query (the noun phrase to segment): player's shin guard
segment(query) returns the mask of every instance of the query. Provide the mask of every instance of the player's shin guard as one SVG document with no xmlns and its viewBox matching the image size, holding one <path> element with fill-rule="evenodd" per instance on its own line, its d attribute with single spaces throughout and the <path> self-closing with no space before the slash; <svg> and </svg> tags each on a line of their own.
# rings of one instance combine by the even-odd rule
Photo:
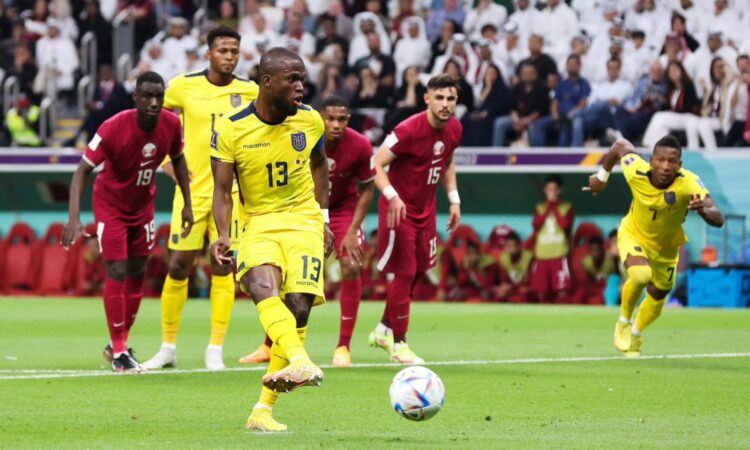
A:
<svg viewBox="0 0 750 450">
<path fill-rule="evenodd" d="M 275 345 L 278 345 L 289 360 L 292 361 L 299 357 L 307 358 L 308 356 L 297 332 L 296 325 L 296 319 L 283 302 L 279 296 L 266 298 L 257 304 L 257 308 L 259 315 L 259 319 L 266 333 L 271 339 Z"/>
<path fill-rule="evenodd" d="M 187 299 L 188 291 L 188 279 L 180 280 L 176 280 L 167 274 L 162 291 L 161 300 L 162 324 L 162 343 L 176 344 L 177 335 L 179 328 L 182 311 Z"/>
<path fill-rule="evenodd" d="M 126 310 L 126 331 L 125 340 L 127 341 L 130 331 L 136 319 L 143 296 L 143 278 L 135 278 L 129 277 L 125 279 L 124 287 L 124 291 Z"/>
<path fill-rule="evenodd" d="M 634 324 L 638 332 L 642 332 L 660 316 L 665 302 L 665 297 L 659 300 L 655 299 L 647 292 L 644 300 L 641 304 Z"/>
<path fill-rule="evenodd" d="M 126 308 L 124 292 L 125 288 L 125 282 L 116 280 L 110 278 L 106 278 L 104 288 L 104 305 L 113 353 L 116 355 L 127 351 L 126 338 Z"/>
<path fill-rule="evenodd" d="M 390 323 L 393 333 L 395 343 L 405 342 L 409 322 L 410 304 L 410 296 L 411 290 L 415 277 L 408 275 L 396 275 L 388 287 L 387 298 L 387 305 L 390 315 Z"/>
<path fill-rule="evenodd" d="M 285 358 L 282 351 L 278 345 L 272 344 L 271 346 L 271 356 L 268 368 L 266 373 L 270 374 L 282 369 L 289 364 L 289 360 Z M 276 404 L 279 394 L 263 386 L 257 406 L 262 406 L 268 409 L 272 409 Z M 307 327 L 297 328 L 297 333 L 299 338 L 303 345 L 304 345 L 307 332 Z"/>
<path fill-rule="evenodd" d="M 623 286 L 621 294 L 621 316 L 628 320 L 632 319 L 633 313 L 636 306 L 641 297 L 644 290 L 652 278 L 652 269 L 646 265 L 635 265 L 627 269 L 628 278 Z"/>
<path fill-rule="evenodd" d="M 222 347 L 228 327 L 235 299 L 235 286 L 233 273 L 223 276 L 213 275 L 211 278 L 210 299 L 211 305 L 211 327 L 210 344 Z"/>
<path fill-rule="evenodd" d="M 360 278 L 353 280 L 348 280 L 344 279 L 342 283 L 340 305 L 341 310 L 340 329 L 340 339 L 336 347 L 345 346 L 349 349 L 351 339 L 355 325 L 362 294 L 362 283 Z"/>
</svg>

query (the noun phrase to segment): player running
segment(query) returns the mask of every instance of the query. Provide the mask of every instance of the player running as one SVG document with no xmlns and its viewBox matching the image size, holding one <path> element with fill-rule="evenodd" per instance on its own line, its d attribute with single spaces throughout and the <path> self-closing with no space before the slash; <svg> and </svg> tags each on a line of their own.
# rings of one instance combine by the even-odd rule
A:
<svg viewBox="0 0 750 450">
<path fill-rule="evenodd" d="M 257 101 L 220 119 L 211 138 L 212 169 L 215 183 L 213 210 L 219 237 L 212 247 L 212 255 L 219 263 L 231 266 L 234 259 L 227 255 L 231 244 L 229 231 L 232 210 L 231 189 L 235 172 L 244 201 L 245 221 L 237 258 L 237 276 L 244 292 L 248 293 L 256 304 L 260 321 L 266 333 L 272 339 L 271 357 L 260 398 L 248 419 L 247 428 L 265 431 L 284 431 L 287 427 L 274 419 L 271 413 L 279 392 L 285 392 L 307 385 L 320 385 L 324 374 L 310 359 L 304 347 L 310 308 L 325 302 L 323 291 L 323 267 L 326 255 L 332 250 L 333 236 L 328 226 L 328 166 L 323 144 L 324 124 L 318 113 L 302 103 L 305 65 L 299 56 L 283 48 L 273 48 L 262 56 L 259 67 L 260 91 Z"/>
<path fill-rule="evenodd" d="M 399 124 L 385 139 L 375 157 L 376 185 L 382 192 L 379 202 L 378 255 L 378 269 L 383 272 L 395 275 L 388 287 L 385 310 L 381 321 L 370 335 L 370 345 L 381 347 L 390 352 L 392 361 L 404 364 L 420 364 L 424 362 L 406 344 L 411 292 L 416 276 L 434 266 L 437 258 L 436 198 L 437 185 L 441 178 L 451 205 L 447 229 L 452 233 L 459 224 L 461 215 L 453 153 L 461 140 L 462 126 L 453 115 L 458 94 L 457 84 L 448 76 L 441 75 L 429 80 L 424 98 L 428 110 L 412 116 Z"/>
<path fill-rule="evenodd" d="M 93 208 L 97 229 L 97 236 L 105 264 L 104 306 L 111 342 L 105 347 L 104 355 L 111 363 L 114 371 L 141 371 L 141 367 L 127 347 L 127 340 L 135 319 L 143 296 L 142 287 L 147 259 L 155 243 L 154 200 L 156 191 L 155 173 L 164 158 L 169 155 L 178 185 L 188 200 L 180 210 L 179 223 L 182 235 L 189 235 L 193 222 L 190 198 L 190 184 L 187 165 L 182 150 L 182 134 L 179 117 L 162 109 L 165 88 L 163 78 L 155 72 L 145 72 L 138 77 L 133 97 L 136 108 L 122 112 L 104 122 L 90 142 L 72 179 L 69 204 L 69 219 L 62 236 L 62 244 L 67 250 L 81 234 L 86 235 L 80 220 L 80 201 L 82 192 L 93 169 L 104 162 L 104 168 L 96 178 L 93 189 Z"/>
<path fill-rule="evenodd" d="M 697 175 L 681 166 L 682 147 L 674 136 L 666 135 L 655 144 L 649 164 L 639 156 L 630 142 L 620 139 L 610 148 L 598 173 L 589 177 L 589 185 L 582 190 L 597 194 L 605 190 L 612 169 L 619 159 L 626 180 L 632 192 L 633 200 L 629 211 L 622 221 L 618 230 L 617 241 L 618 251 L 627 271 L 627 280 L 621 289 L 621 314 L 615 326 L 614 339 L 615 347 L 629 357 L 640 357 L 644 330 L 660 316 L 667 295 L 674 285 L 680 247 L 688 241 L 682 225 L 689 211 L 695 211 L 709 226 L 722 227 L 724 219 L 705 186 Z M 633 323 L 632 318 L 637 303 L 646 288 L 646 296 Z"/>
<path fill-rule="evenodd" d="M 167 246 L 171 249 L 168 273 L 161 294 L 162 324 L 162 343 L 159 352 L 143 365 L 149 369 L 173 367 L 177 364 L 176 345 L 182 311 L 188 297 L 188 278 L 197 255 L 202 251 L 207 230 L 211 243 L 218 238 L 211 211 L 213 188 L 209 151 L 210 138 L 216 122 L 224 115 L 240 105 L 248 103 L 257 96 L 258 88 L 256 84 L 233 74 L 239 60 L 240 35 L 228 27 L 217 27 L 207 35 L 209 69 L 181 75 L 171 80 L 167 88 L 164 104 L 166 108 L 179 110 L 185 136 L 185 155 L 191 178 L 192 205 L 195 218 L 194 228 L 187 236 L 181 236 L 174 231 L 180 228 L 180 211 L 184 203 L 183 195 L 177 189 L 174 196 L 170 238 Z M 212 261 L 210 297 L 211 309 L 211 327 L 210 340 L 204 356 L 205 367 L 211 370 L 225 369 L 222 348 L 235 298 L 235 286 L 232 266 L 221 265 Z M 230 232 L 235 247 L 240 230 L 239 208 L 235 208 Z M 165 172 L 174 178 L 172 166 L 168 163 L 164 168 Z M 235 187 L 234 202 L 239 202 Z"/>
<path fill-rule="evenodd" d="M 375 176 L 372 147 L 368 139 L 348 126 L 350 115 L 348 104 L 341 97 L 333 96 L 323 101 L 321 114 L 325 125 L 325 151 L 328 162 L 329 176 L 329 196 L 330 226 L 336 242 L 336 254 L 341 264 L 343 276 L 340 299 L 341 316 L 340 323 L 340 337 L 333 356 L 333 367 L 351 367 L 350 344 L 362 295 L 361 269 L 364 253 L 362 247 L 362 224 L 372 200 L 374 189 L 373 181 Z M 240 359 L 244 363 L 267 362 L 270 355 L 270 344 L 268 339 L 255 352 Z"/>
</svg>

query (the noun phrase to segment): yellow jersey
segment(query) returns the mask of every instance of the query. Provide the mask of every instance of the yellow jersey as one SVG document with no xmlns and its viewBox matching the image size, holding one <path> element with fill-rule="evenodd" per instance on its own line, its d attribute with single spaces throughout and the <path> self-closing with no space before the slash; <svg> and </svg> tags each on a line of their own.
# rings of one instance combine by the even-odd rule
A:
<svg viewBox="0 0 750 450">
<path fill-rule="evenodd" d="M 687 169 L 680 169 L 674 182 L 667 189 L 660 189 L 653 186 L 650 181 L 650 165 L 637 154 L 629 153 L 621 158 L 622 171 L 634 197 L 629 212 L 621 221 L 620 229 L 640 239 L 643 244 L 656 251 L 676 249 L 688 241 L 682 225 L 687 215 L 691 194 L 699 194 L 702 199 L 708 196 L 709 192 L 698 176 Z"/>
<path fill-rule="evenodd" d="M 242 105 L 246 105 L 257 97 L 259 88 L 256 83 L 236 76 L 227 86 L 216 86 L 207 79 L 208 69 L 180 75 L 170 81 L 165 92 L 164 108 L 179 110 L 184 136 L 184 153 L 191 175 L 190 192 L 192 197 L 213 197 L 213 181 L 210 164 L 210 138 L 216 122 L 225 114 Z"/>
<path fill-rule="evenodd" d="M 322 230 L 323 219 L 320 207 L 315 198 L 312 174 L 310 167 L 311 153 L 323 151 L 324 124 L 318 112 L 305 105 L 300 106 L 297 113 L 276 124 L 265 123 L 256 113 L 254 101 L 248 106 L 236 110 L 219 120 L 211 139 L 211 159 L 234 164 L 242 201 L 244 206 L 246 230 L 253 232 L 273 230 Z"/>
</svg>

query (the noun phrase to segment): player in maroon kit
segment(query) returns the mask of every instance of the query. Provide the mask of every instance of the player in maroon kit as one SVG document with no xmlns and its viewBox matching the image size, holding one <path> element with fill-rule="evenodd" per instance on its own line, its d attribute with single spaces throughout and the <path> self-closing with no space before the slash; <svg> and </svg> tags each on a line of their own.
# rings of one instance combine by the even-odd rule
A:
<svg viewBox="0 0 750 450">
<path fill-rule="evenodd" d="M 87 236 L 80 221 L 80 200 L 82 192 L 94 168 L 104 163 L 104 168 L 96 178 L 93 189 L 93 208 L 99 244 L 105 264 L 104 306 L 110 334 L 110 343 L 105 347 L 104 356 L 111 361 L 114 371 L 140 371 L 141 367 L 127 347 L 127 339 L 142 299 L 142 287 L 146 261 L 155 243 L 154 200 L 156 191 L 155 172 L 165 157 L 169 155 L 173 163 L 178 183 L 186 199 L 190 199 L 188 170 L 182 151 L 182 133 L 179 118 L 170 112 L 162 110 L 165 87 L 162 77 L 154 72 L 145 72 L 138 77 L 133 97 L 136 108 L 121 112 L 104 122 L 90 142 L 71 181 L 69 216 L 62 238 L 62 245 L 67 249 L 81 235 Z M 188 234 L 193 222 L 191 206 L 188 200 L 182 211 L 183 235 Z"/>
<path fill-rule="evenodd" d="M 329 168 L 329 203 L 330 227 L 334 235 L 336 254 L 340 262 L 343 278 L 340 299 L 341 316 L 339 341 L 333 357 L 333 367 L 351 367 L 350 343 L 362 295 L 361 267 L 364 259 L 362 225 L 373 197 L 375 173 L 371 143 L 366 137 L 348 127 L 350 113 L 346 101 L 339 97 L 333 96 L 324 100 L 320 111 L 325 125 L 325 150 Z M 268 340 L 253 354 L 242 358 L 240 362 L 266 362 L 256 356 L 266 353 L 262 346 L 270 347 Z"/>
<path fill-rule="evenodd" d="M 399 124 L 385 139 L 375 157 L 376 185 L 382 192 L 379 202 L 378 255 L 378 270 L 394 275 L 388 287 L 385 312 L 381 321 L 370 335 L 370 344 L 390 351 L 392 361 L 404 364 L 419 364 L 425 362 L 406 345 L 411 292 L 416 276 L 434 265 L 437 258 L 436 199 L 437 185 L 441 179 L 451 204 L 447 230 L 452 233 L 460 223 L 460 205 L 453 154 L 461 139 L 462 125 L 453 115 L 458 96 L 457 84 L 449 76 L 441 75 L 429 80 L 424 98 L 428 110 L 412 116 Z M 385 166 L 390 166 L 386 174 Z"/>
</svg>

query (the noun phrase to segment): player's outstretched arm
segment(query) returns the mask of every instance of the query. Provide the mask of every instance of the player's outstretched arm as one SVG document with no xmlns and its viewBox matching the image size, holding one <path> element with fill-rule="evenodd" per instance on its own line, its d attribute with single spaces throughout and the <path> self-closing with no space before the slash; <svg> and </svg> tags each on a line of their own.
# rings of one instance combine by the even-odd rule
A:
<svg viewBox="0 0 750 450">
<path fill-rule="evenodd" d="M 383 144 L 374 157 L 376 173 L 375 184 L 389 202 L 389 207 L 387 217 L 387 227 L 394 228 L 399 225 L 400 221 L 406 217 L 406 209 L 405 205 L 394 188 L 393 188 L 386 172 L 385 167 L 391 164 L 397 157 Z"/>
<path fill-rule="evenodd" d="M 215 260 L 220 264 L 233 264 L 234 261 L 232 257 L 228 255 L 231 245 L 230 234 L 230 228 L 233 203 L 231 193 L 234 174 L 234 164 L 212 159 L 211 165 L 214 181 L 213 204 L 212 209 L 218 234 L 218 240 L 211 247 L 211 253 Z"/>
<path fill-rule="evenodd" d="M 64 229 L 62 236 L 61 243 L 66 250 L 72 245 L 80 234 L 88 236 L 85 232 L 84 228 L 80 221 L 80 202 L 82 193 L 94 168 L 94 167 L 82 159 L 79 163 L 78 167 L 71 180 L 69 203 L 69 217 Z"/>
<path fill-rule="evenodd" d="M 456 169 L 455 162 L 452 156 L 449 162 L 443 178 L 443 185 L 450 203 L 449 218 L 447 229 L 450 233 L 453 233 L 460 223 L 461 218 L 460 199 L 458 191 Z"/>
<path fill-rule="evenodd" d="M 700 194 L 691 194 L 691 200 L 687 209 L 696 211 L 701 218 L 709 225 L 717 228 L 722 227 L 724 223 L 724 219 L 723 215 L 718 207 L 710 197 L 701 198 Z"/>
<path fill-rule="evenodd" d="M 362 248 L 359 233 L 363 222 L 371 203 L 374 195 L 374 182 L 371 181 L 360 185 L 360 196 L 356 205 L 352 222 L 341 244 L 342 249 L 350 256 L 354 264 L 361 266 L 364 258 L 364 254 Z"/>
<path fill-rule="evenodd" d="M 325 221 L 324 228 L 324 236 L 325 254 L 326 258 L 330 255 L 334 244 L 334 236 L 328 224 L 330 220 L 328 212 L 329 180 L 329 171 L 324 146 L 320 145 L 318 149 L 312 152 L 310 156 L 310 165 L 314 186 L 316 200 L 319 204 L 324 216 Z"/>
<path fill-rule="evenodd" d="M 182 212 L 182 230 L 181 237 L 186 238 L 189 234 L 194 221 L 193 217 L 190 190 L 190 178 L 186 160 L 183 153 L 178 156 L 170 159 L 173 167 L 175 179 L 182 193 L 184 204 Z"/>
<path fill-rule="evenodd" d="M 617 162 L 626 154 L 635 152 L 635 146 L 625 139 L 618 139 L 611 147 L 606 155 L 599 171 L 589 177 L 589 185 L 582 188 L 583 192 L 592 192 L 594 195 L 605 190 L 609 176 Z"/>
</svg>

